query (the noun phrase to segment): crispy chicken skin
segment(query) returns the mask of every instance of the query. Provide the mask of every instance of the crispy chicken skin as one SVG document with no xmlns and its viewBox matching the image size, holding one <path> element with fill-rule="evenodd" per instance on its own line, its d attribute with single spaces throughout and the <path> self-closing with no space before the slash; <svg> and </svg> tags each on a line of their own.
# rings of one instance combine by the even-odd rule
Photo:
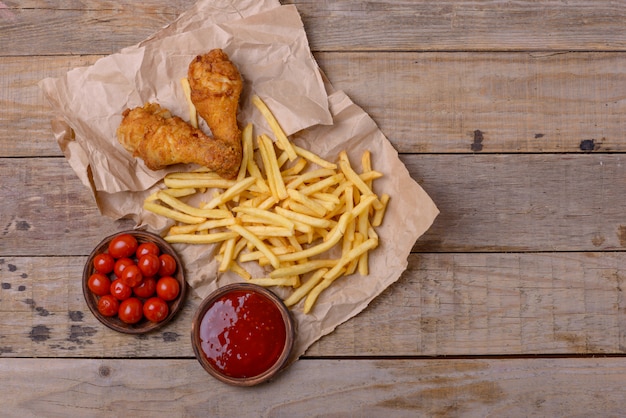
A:
<svg viewBox="0 0 626 418">
<path fill-rule="evenodd" d="M 237 121 L 237 113 L 240 95 L 243 87 L 243 80 L 236 66 L 230 61 L 228 56 L 220 49 L 214 49 L 206 54 L 197 56 L 189 65 L 188 72 L 188 78 L 191 90 L 191 99 L 198 113 L 207 123 L 214 137 L 234 147 L 235 151 L 241 153 L 241 133 Z"/>
<path fill-rule="evenodd" d="M 117 131 L 118 140 L 127 151 L 131 152 L 133 156 L 142 158 L 149 169 L 158 170 L 170 165 L 181 163 L 196 163 L 211 169 L 226 178 L 233 178 L 237 174 L 241 158 L 229 145 L 208 136 L 200 130 L 193 127 L 180 118 L 171 114 L 168 110 L 155 103 L 148 103 L 141 107 L 126 109 L 123 114 L 124 117 Z"/>
<path fill-rule="evenodd" d="M 157 170 L 169 165 L 180 163 L 195 163 L 206 167 L 226 178 L 233 178 L 237 175 L 242 157 L 241 133 L 237 121 L 237 114 L 243 82 L 238 70 L 221 49 L 214 49 L 206 54 L 197 56 L 189 65 L 188 78 L 191 89 L 191 98 L 199 114 L 207 123 L 211 131 L 212 137 L 193 127 L 157 104 L 149 103 L 131 110 L 127 108 L 123 113 L 123 119 L 117 131 L 118 141 L 134 156 L 143 159 L 147 167 L 152 170 Z"/>
</svg>

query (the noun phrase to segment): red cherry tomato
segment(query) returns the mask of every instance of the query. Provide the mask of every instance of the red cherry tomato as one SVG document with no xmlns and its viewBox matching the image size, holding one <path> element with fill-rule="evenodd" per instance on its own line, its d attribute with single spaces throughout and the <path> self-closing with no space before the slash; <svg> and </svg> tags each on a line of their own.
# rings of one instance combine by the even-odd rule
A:
<svg viewBox="0 0 626 418">
<path fill-rule="evenodd" d="M 152 277 L 156 275 L 159 271 L 161 265 L 159 257 L 153 254 L 147 254 L 140 257 L 137 264 L 143 276 L 148 277 Z"/>
<path fill-rule="evenodd" d="M 120 279 L 117 279 L 112 282 L 110 286 L 110 294 L 120 301 L 125 300 L 132 296 L 132 288 L 126 284 Z"/>
<path fill-rule="evenodd" d="M 121 277 L 123 270 L 127 267 L 135 264 L 135 263 L 132 259 L 128 258 L 124 257 L 126 258 L 121 258 L 116 261 L 114 267 L 114 274 L 119 278 Z"/>
<path fill-rule="evenodd" d="M 114 237 L 110 242 L 108 248 L 109 254 L 115 258 L 119 259 L 125 257 L 130 257 L 134 255 L 138 247 L 138 243 L 135 237 L 129 234 L 121 234 Z"/>
<path fill-rule="evenodd" d="M 169 310 L 168 304 L 162 299 L 158 297 L 152 297 L 145 302 L 143 306 L 143 315 L 149 320 L 153 322 L 160 322 L 168 316 Z"/>
<path fill-rule="evenodd" d="M 159 276 L 170 276 L 174 274 L 176 270 L 177 266 L 176 259 L 175 261 L 174 257 L 168 254 L 162 254 L 159 256 L 160 262 L 160 268 L 158 272 Z"/>
<path fill-rule="evenodd" d="M 136 257 L 139 258 L 147 254 L 151 254 L 157 256 L 157 258 L 160 254 L 160 248 L 155 243 L 151 242 L 140 243 L 136 252 Z"/>
<path fill-rule="evenodd" d="M 133 264 L 126 267 L 122 272 L 120 279 L 124 283 L 132 288 L 138 285 L 142 282 L 143 278 L 142 273 L 140 269 L 137 265 Z"/>
<path fill-rule="evenodd" d="M 134 297 L 130 297 L 120 303 L 119 308 L 118 315 L 120 320 L 128 324 L 134 324 L 138 322 L 142 319 L 143 315 L 143 311 L 142 302 L 138 299 Z"/>
<path fill-rule="evenodd" d="M 170 276 L 166 276 L 160 278 L 157 283 L 156 288 L 157 295 L 161 298 L 166 301 L 171 301 L 175 299 L 179 296 L 180 290 L 180 285 L 178 281 L 174 278 Z"/>
<path fill-rule="evenodd" d="M 146 299 L 151 297 L 155 295 L 156 289 L 156 282 L 155 278 L 151 277 L 145 277 L 142 282 L 142 283 L 134 287 L 133 288 L 133 292 L 137 297 Z"/>
<path fill-rule="evenodd" d="M 105 295 L 100 298 L 98 302 L 98 311 L 104 316 L 110 317 L 114 316 L 118 314 L 119 306 L 119 301 L 111 295 Z"/>
<path fill-rule="evenodd" d="M 111 281 L 107 276 L 101 273 L 94 273 L 89 277 L 88 282 L 88 288 L 95 294 L 99 296 L 103 296 L 109 294 L 110 292 Z"/>
<path fill-rule="evenodd" d="M 94 269 L 99 273 L 108 274 L 112 272 L 114 268 L 115 260 L 110 254 L 106 253 L 100 253 L 95 256 L 93 260 Z"/>
</svg>

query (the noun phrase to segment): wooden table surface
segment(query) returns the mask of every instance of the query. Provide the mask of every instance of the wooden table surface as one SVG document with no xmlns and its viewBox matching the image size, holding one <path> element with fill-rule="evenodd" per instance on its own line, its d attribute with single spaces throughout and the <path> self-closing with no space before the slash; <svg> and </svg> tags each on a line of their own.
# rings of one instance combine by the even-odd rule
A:
<svg viewBox="0 0 626 418">
<path fill-rule="evenodd" d="M 124 336 L 102 326 L 88 311 L 79 285 L 83 265 L 90 250 L 104 236 L 133 225 L 100 216 L 90 192 L 74 174 L 51 135 L 50 109 L 36 83 L 46 77 L 56 77 L 147 38 L 194 4 L 194 0 L 98 1 L 0 0 L 0 403 L 3 413 L 15 416 L 472 416 L 622 416 L 626 378 L 626 260 L 626 1 L 546 0 L 542 1 L 396 0 L 282 1 L 298 7 L 315 57 L 335 88 L 342 89 L 370 114 L 400 153 L 413 178 L 429 193 L 441 211 L 432 228 L 415 244 L 406 272 L 364 311 L 313 345 L 300 360 L 269 384 L 247 389 L 234 388 L 215 381 L 199 367 L 190 345 L 189 322 L 200 301 L 191 297 L 176 322 L 147 337 Z"/>
</svg>

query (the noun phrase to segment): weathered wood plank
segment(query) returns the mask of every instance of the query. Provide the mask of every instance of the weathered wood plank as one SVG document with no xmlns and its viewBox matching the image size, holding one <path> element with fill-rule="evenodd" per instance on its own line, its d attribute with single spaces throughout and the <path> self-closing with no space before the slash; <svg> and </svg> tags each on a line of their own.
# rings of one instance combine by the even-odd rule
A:
<svg viewBox="0 0 626 418">
<path fill-rule="evenodd" d="M 621 23 L 626 17 L 626 8 L 608 0 L 589 2 L 584 0 L 535 2 L 529 0 L 512 2 L 503 0 L 486 2 L 467 1 L 417 1 L 413 0 L 393 1 L 333 1 L 287 0 L 282 4 L 295 4 L 302 15 L 314 51 L 336 51 L 375 50 L 396 51 L 417 50 L 421 51 L 566 50 L 625 50 L 626 38 Z M 140 41 L 173 20 L 182 12 L 192 5 L 193 1 L 161 2 L 86 2 L 68 1 L 59 6 L 45 0 L 24 2 L 7 1 L 0 23 L 0 44 L 6 46 L 1 55 L 107 54 Z"/>
<path fill-rule="evenodd" d="M 575 53 L 541 56 L 523 53 L 320 53 L 315 56 L 335 87 L 344 90 L 370 114 L 400 152 L 462 153 L 473 152 L 625 152 L 626 148 L 623 126 L 626 122 L 626 72 L 626 55 L 617 53 Z M 8 57 L 0 61 L 0 156 L 48 156 L 61 155 L 50 129 L 50 109 L 36 83 L 44 77 L 59 77 L 72 68 L 92 64 L 101 56 L 63 57 Z M 16 132 L 23 133 L 16 139 Z"/>
<path fill-rule="evenodd" d="M 581 251 L 622 250 L 626 247 L 626 226 L 623 215 L 626 211 L 626 202 L 621 197 L 626 189 L 626 158 L 623 154 L 453 155 L 413 155 L 401 156 L 412 176 L 424 187 L 441 211 L 433 226 L 417 243 L 414 250 L 424 252 Z M 80 183 L 64 158 L 46 158 L 8 159 L 0 159 L 0 187 L 3 197 L 0 207 L 1 255 L 86 255 L 101 238 L 121 228 L 108 218 L 100 217 L 90 191 Z"/>
<path fill-rule="evenodd" d="M 50 107 L 38 85 L 39 81 L 47 77 L 61 77 L 68 71 L 76 67 L 88 66 L 94 63 L 101 56 L 66 56 L 62 57 L 5 57 L 0 60 L 0 155 L 8 157 L 41 156 L 60 156 L 62 153 L 53 137 L 51 127 L 51 121 L 54 117 Z"/>
<path fill-rule="evenodd" d="M 169 13 L 179 13 L 191 7 L 197 0 L 170 0 L 166 2 L 162 0 L 143 0 L 138 4 L 132 0 L 119 0 L 117 1 L 105 0 L 6 0 L 4 2 L 7 10 L 36 9 L 75 10 L 106 10 L 133 9 L 139 12 L 143 12 L 158 8 Z"/>
<path fill-rule="evenodd" d="M 179 15 L 155 5 L 142 6 L 138 2 L 136 7 L 125 9 L 86 10 L 70 9 L 24 9 L 4 10 L 0 24 L 0 43 L 4 46 L 0 55 L 5 56 L 68 55 L 95 54 L 109 54 L 136 43 L 148 37 L 175 19 Z"/>
<path fill-rule="evenodd" d="M 2 257 L 0 261 L 0 312 L 6 320 L 0 324 L 0 352 L 1 356 L 20 357 L 169 357 L 193 356 L 189 334 L 191 319 L 198 303 L 197 299 L 190 295 L 185 306 L 173 323 L 151 334 L 140 337 L 115 332 L 102 325 L 90 312 L 85 302 L 82 292 L 81 280 L 85 257 L 38 257 L 33 259 Z"/>
<path fill-rule="evenodd" d="M 307 416 L 440 417 L 483 416 L 621 416 L 623 412 L 623 383 L 626 378 L 626 360 L 622 358 L 593 358 L 589 359 L 380 360 L 313 360 L 298 362 L 272 382 L 253 388 L 234 388 L 218 382 L 202 370 L 195 360 L 124 360 L 0 359 L 0 376 L 3 382 L 3 414 L 14 417 L 59 416 L 105 416 L 131 414 L 141 417 L 157 414 L 178 417 L 232 416 L 245 417 L 274 416 L 301 416 L 305 410 Z"/>
<path fill-rule="evenodd" d="M 508 53 L 371 53 L 316 54 L 320 65 L 336 88 L 344 90 L 371 115 L 400 152 L 540 152 L 625 151 L 626 144 L 623 126 L 626 121 L 626 74 L 622 70 L 626 65 L 626 55 L 618 53 L 574 53 L 554 54 Z"/>
<path fill-rule="evenodd" d="M 577 354 L 613 354 L 626 352 L 626 308 L 622 289 L 626 274 L 626 262 L 620 253 L 598 253 L 454 254 L 415 254 L 410 256 L 408 269 L 398 281 L 372 302 L 368 308 L 313 345 L 304 357 L 351 356 L 431 356 Z M 0 257 L 0 315 L 11 319 L 0 324 L 0 357 L 193 357 L 189 336 L 190 321 L 200 301 L 191 296 L 179 317 L 162 330 L 143 338 L 124 335 L 108 330 L 95 319 L 84 302 L 80 280 L 85 257 Z"/>
<path fill-rule="evenodd" d="M 132 225 L 125 221 L 116 222 L 99 214 L 95 200 L 88 189 L 82 185 L 64 158 L 43 158 L 39 159 L 0 159 L 0 177 L 2 181 L 0 189 L 3 199 L 0 205 L 0 226 L 1 230 L 0 255 L 73 255 L 86 255 L 104 237 Z"/>
<path fill-rule="evenodd" d="M 623 154 L 587 154 L 583 155 L 553 154 L 499 155 L 407 155 L 402 157 L 412 175 L 430 195 L 441 211 L 433 226 L 417 243 L 415 251 L 469 252 L 622 250 L 626 245 L 626 229 L 623 215 L 626 203 L 622 197 L 626 179 Z"/>
<path fill-rule="evenodd" d="M 626 17 L 626 9 L 621 2 L 602 1 L 590 3 L 582 0 L 564 2 L 556 0 L 538 2 L 529 0 L 511 2 L 503 0 L 485 2 L 446 0 L 417 1 L 413 0 L 391 1 L 341 1 L 286 0 L 282 2 L 296 4 L 308 31 L 312 48 L 317 51 L 392 50 L 448 51 L 539 50 L 623 50 L 626 45 L 626 39 L 621 23 Z"/>
</svg>

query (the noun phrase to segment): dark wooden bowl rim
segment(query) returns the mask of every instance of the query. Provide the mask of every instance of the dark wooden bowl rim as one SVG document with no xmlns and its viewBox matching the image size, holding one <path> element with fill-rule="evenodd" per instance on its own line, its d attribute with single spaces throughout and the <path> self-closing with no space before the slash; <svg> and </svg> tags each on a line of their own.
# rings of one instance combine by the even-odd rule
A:
<svg viewBox="0 0 626 418">
<path fill-rule="evenodd" d="M 94 249 L 89 256 L 83 270 L 83 279 L 82 284 L 84 297 L 89 308 L 93 315 L 103 324 L 109 328 L 119 332 L 130 334 L 142 334 L 156 330 L 164 326 L 175 317 L 182 307 L 186 298 L 187 290 L 187 285 L 184 276 L 183 266 L 180 258 L 171 246 L 162 237 L 150 232 L 139 230 L 128 230 L 113 234 L 103 239 Z M 158 245 L 162 252 L 173 256 L 177 263 L 177 270 L 174 276 L 180 283 L 180 293 L 177 299 L 169 303 L 170 312 L 164 320 L 158 323 L 152 322 L 144 318 L 139 322 L 135 324 L 126 324 L 117 317 L 106 317 L 99 312 L 97 307 L 98 297 L 89 290 L 88 285 L 88 279 L 95 271 L 93 264 L 93 260 L 96 255 L 100 253 L 106 252 L 109 243 L 116 235 L 129 234 L 134 235 L 140 244 L 146 242 L 152 242 Z"/>
<path fill-rule="evenodd" d="M 286 366 L 292 350 L 294 342 L 295 334 L 294 322 L 290 312 L 279 297 L 268 289 L 264 287 L 249 283 L 242 282 L 229 284 L 219 288 L 209 295 L 202 301 L 193 318 L 191 333 L 192 345 L 196 358 L 207 372 L 217 379 L 225 383 L 235 386 L 253 386 L 267 381 L 272 378 Z M 260 375 L 246 378 L 235 378 L 225 375 L 214 369 L 204 355 L 201 346 L 201 340 L 199 334 L 200 325 L 206 312 L 214 302 L 222 296 L 234 290 L 243 290 L 260 293 L 270 299 L 277 307 L 281 313 L 286 329 L 286 339 L 284 347 L 280 357 L 274 365 Z"/>
</svg>

